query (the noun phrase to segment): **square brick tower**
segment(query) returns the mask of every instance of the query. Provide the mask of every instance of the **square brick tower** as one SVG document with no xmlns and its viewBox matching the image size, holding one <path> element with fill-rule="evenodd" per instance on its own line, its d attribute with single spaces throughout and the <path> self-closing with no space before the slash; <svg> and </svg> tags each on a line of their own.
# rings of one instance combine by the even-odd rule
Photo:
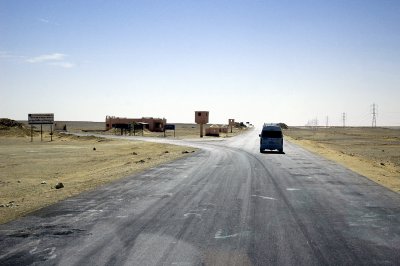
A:
<svg viewBox="0 0 400 266">
<path fill-rule="evenodd" d="M 202 139 L 203 135 L 203 125 L 208 123 L 209 121 L 209 111 L 195 111 L 195 122 L 200 125 L 200 136 Z"/>
</svg>

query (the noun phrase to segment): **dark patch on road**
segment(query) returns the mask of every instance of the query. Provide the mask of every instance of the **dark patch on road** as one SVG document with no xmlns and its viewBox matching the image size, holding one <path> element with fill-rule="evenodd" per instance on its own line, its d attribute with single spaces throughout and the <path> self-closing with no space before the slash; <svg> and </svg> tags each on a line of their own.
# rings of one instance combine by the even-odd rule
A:
<svg viewBox="0 0 400 266">
<path fill-rule="evenodd" d="M 72 228 L 67 227 L 69 226 L 57 225 L 41 225 L 43 226 L 32 227 L 15 231 L 15 232 L 8 233 L 7 236 L 13 237 L 24 238 L 31 237 L 35 237 L 39 238 L 47 236 L 65 236 L 84 232 L 86 231 L 82 229 Z"/>
</svg>

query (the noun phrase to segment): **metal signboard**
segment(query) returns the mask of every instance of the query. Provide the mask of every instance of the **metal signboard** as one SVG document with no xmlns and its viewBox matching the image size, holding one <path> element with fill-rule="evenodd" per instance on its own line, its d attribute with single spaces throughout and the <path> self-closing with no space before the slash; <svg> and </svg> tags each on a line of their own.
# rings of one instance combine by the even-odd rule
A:
<svg viewBox="0 0 400 266">
<path fill-rule="evenodd" d="M 175 136 L 175 125 L 173 124 L 165 124 L 164 127 L 164 137 L 166 137 L 166 131 L 169 130 L 173 130 L 174 132 L 174 138 Z"/>
<path fill-rule="evenodd" d="M 175 125 L 173 124 L 166 124 L 164 127 L 165 130 L 175 130 Z"/>
<path fill-rule="evenodd" d="M 31 124 L 53 124 L 54 122 L 54 113 L 44 113 L 42 114 L 28 114 L 28 123 Z"/>
</svg>

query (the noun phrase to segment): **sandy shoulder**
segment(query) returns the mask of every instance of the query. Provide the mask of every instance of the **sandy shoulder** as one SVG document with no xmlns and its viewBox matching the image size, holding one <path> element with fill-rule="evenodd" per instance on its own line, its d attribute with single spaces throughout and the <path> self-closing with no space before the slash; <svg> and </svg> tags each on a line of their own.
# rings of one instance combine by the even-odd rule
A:
<svg viewBox="0 0 400 266">
<path fill-rule="evenodd" d="M 195 151 L 196 149 L 166 144 L 135 141 L 109 140 L 93 137 L 55 136 L 53 142 L 36 140 L 31 144 L 29 137 L 8 137 L 0 136 L 0 223 L 4 223 L 56 202 L 113 181 L 139 172 L 144 170 L 182 157 Z M 55 190 L 55 184 L 63 182 L 64 188 Z"/>
<path fill-rule="evenodd" d="M 340 150 L 340 147 L 324 144 L 316 141 L 301 139 L 295 139 L 289 136 L 285 136 L 285 139 L 302 147 L 310 151 L 320 155 L 328 159 L 336 162 L 372 180 L 377 183 L 382 185 L 396 192 L 400 192 L 400 176 L 399 178 L 400 169 L 392 164 L 386 164 L 382 165 L 370 159 Z"/>
</svg>

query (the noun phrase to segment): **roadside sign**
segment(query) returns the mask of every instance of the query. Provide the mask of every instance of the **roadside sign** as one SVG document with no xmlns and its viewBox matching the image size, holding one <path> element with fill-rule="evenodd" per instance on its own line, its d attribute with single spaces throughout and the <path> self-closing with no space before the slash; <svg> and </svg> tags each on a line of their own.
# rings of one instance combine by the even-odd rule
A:
<svg viewBox="0 0 400 266">
<path fill-rule="evenodd" d="M 54 113 L 45 113 L 43 114 L 28 114 L 28 123 L 31 124 L 53 124 L 54 122 Z"/>
<path fill-rule="evenodd" d="M 51 140 L 52 141 L 53 132 L 54 114 L 55 113 L 40 113 L 38 114 L 28 114 L 28 122 L 31 126 L 31 142 L 33 142 L 33 126 L 31 125 L 38 124 L 36 125 L 40 124 L 41 137 L 41 141 L 43 141 L 43 130 L 42 125 L 45 124 L 49 124 L 51 128 L 51 134 L 50 132 Z"/>
<path fill-rule="evenodd" d="M 175 125 L 173 124 L 168 124 L 164 125 L 164 137 L 166 137 L 166 130 L 174 130 L 174 138 L 175 136 Z"/>
<path fill-rule="evenodd" d="M 166 124 L 164 127 L 165 130 L 175 130 L 175 125 L 173 124 Z"/>
</svg>

